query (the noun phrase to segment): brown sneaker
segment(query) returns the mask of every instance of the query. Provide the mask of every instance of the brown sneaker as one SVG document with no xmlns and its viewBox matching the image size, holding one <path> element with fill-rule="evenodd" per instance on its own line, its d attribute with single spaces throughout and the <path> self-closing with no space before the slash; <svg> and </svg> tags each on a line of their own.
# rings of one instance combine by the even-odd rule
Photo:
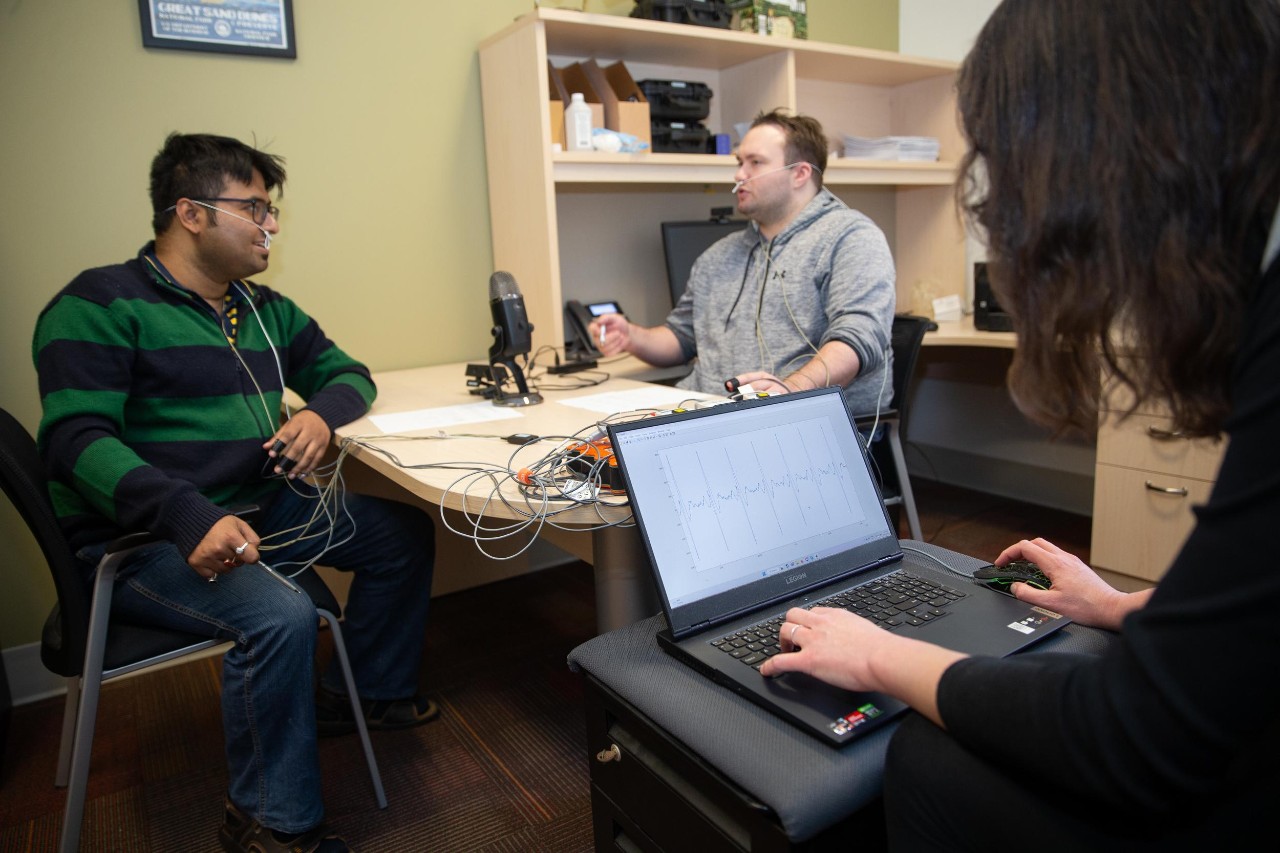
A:
<svg viewBox="0 0 1280 853">
<path fill-rule="evenodd" d="M 342 838 L 330 832 L 323 823 L 305 832 L 284 840 L 275 833 L 247 815 L 228 798 L 225 802 L 224 822 L 219 830 L 219 838 L 224 850 L 230 853 L 351 853 L 351 849 Z"/>
</svg>

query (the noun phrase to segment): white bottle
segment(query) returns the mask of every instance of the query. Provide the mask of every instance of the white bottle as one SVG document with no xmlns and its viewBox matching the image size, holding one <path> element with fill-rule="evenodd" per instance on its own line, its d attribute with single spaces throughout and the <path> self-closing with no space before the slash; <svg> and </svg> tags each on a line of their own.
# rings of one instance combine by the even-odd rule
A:
<svg viewBox="0 0 1280 853">
<path fill-rule="evenodd" d="M 583 94 L 576 92 L 571 94 L 571 101 L 565 110 L 565 130 L 566 148 L 570 151 L 592 151 L 592 119 L 590 107 L 585 103 Z"/>
</svg>

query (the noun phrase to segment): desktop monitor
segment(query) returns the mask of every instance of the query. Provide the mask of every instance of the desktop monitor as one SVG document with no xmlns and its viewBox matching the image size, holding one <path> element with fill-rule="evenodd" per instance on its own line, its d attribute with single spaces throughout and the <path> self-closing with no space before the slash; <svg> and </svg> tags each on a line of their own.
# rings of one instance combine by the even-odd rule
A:
<svg viewBox="0 0 1280 853">
<path fill-rule="evenodd" d="M 662 222 L 661 230 L 669 284 L 673 307 L 677 304 L 686 287 L 694 261 L 708 248 L 717 241 L 728 235 L 742 230 L 748 226 L 749 220 L 711 219 L 696 221 Z"/>
</svg>

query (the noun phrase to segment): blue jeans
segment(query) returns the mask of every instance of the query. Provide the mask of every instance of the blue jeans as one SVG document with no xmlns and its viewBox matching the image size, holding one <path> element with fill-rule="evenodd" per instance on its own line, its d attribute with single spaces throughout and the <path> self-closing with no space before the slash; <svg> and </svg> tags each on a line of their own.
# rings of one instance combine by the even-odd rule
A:
<svg viewBox="0 0 1280 853">
<path fill-rule="evenodd" d="M 219 576 L 217 583 L 208 583 L 189 567 L 172 544 L 161 543 L 142 551 L 121 569 L 113 597 L 112 616 L 235 642 L 223 659 L 222 709 L 231 801 L 265 826 L 284 832 L 301 832 L 318 824 L 324 815 L 317 758 L 313 676 L 318 621 L 312 599 L 291 591 L 256 566 L 246 565 Z M 434 561 L 434 529 L 430 515 L 401 503 L 347 493 L 346 512 L 337 515 L 331 547 L 318 562 L 354 574 L 344 618 L 344 634 L 358 691 L 363 699 L 398 699 L 414 695 L 417 689 Z M 285 488 L 254 528 L 266 543 L 296 538 L 296 532 L 269 539 L 270 534 L 307 524 L 317 503 Z M 327 539 L 328 522 L 322 516 L 310 529 L 323 535 L 262 553 L 262 560 L 287 575 L 318 553 Z M 346 691 L 336 657 L 321 683 L 341 694 Z M 81 556 L 96 563 L 103 548 L 83 549 Z"/>
</svg>

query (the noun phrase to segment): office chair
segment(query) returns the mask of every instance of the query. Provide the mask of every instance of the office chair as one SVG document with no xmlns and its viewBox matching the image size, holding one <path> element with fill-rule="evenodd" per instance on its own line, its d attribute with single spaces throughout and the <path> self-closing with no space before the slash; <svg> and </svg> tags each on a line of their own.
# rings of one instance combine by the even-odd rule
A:
<svg viewBox="0 0 1280 853">
<path fill-rule="evenodd" d="M 85 583 L 81 567 L 61 529 L 48 496 L 46 475 L 34 439 L 7 410 L 0 409 L 0 484 L 38 542 L 53 576 L 58 600 L 44 627 L 40 656 L 47 669 L 67 679 L 67 694 L 55 786 L 69 788 L 58 850 L 68 853 L 78 850 L 100 688 L 104 681 L 220 645 L 223 641 L 172 630 L 110 621 L 110 609 L 116 570 L 128 555 L 157 538 L 147 533 L 132 534 L 111 542 L 96 571 L 91 591 Z M 334 651 L 340 662 L 379 808 L 386 808 L 387 802 L 350 667 L 338 617 L 340 608 L 331 591 L 313 569 L 293 578 L 316 603 L 317 613 L 332 629 Z"/>
<path fill-rule="evenodd" d="M 883 453 L 876 450 L 882 443 L 873 446 L 872 451 L 881 474 L 881 488 L 885 506 L 900 506 L 906 512 L 911 538 L 918 540 L 923 539 L 902 447 L 902 437 L 906 432 L 909 404 L 909 391 L 922 343 L 930 321 L 926 317 L 904 314 L 894 316 L 891 337 L 891 344 L 894 362 L 893 367 L 891 408 L 880 411 L 879 422 L 884 426 L 887 435 L 883 444 L 887 445 L 891 459 L 883 460 Z M 870 428 L 876 420 L 875 414 L 855 415 L 855 423 L 860 428 Z"/>
</svg>

